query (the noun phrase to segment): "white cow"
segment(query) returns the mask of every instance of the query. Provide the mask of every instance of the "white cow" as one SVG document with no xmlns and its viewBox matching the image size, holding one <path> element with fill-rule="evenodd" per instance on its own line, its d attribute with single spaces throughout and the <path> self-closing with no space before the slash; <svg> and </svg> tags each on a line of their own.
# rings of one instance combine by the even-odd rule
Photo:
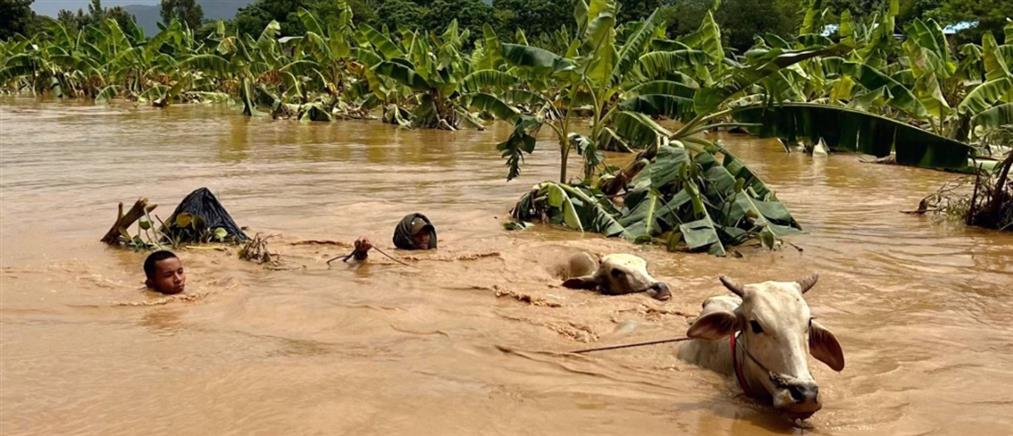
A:
<svg viewBox="0 0 1013 436">
<path fill-rule="evenodd" d="M 724 373 L 733 374 L 746 395 L 771 402 L 774 408 L 793 418 L 806 419 L 821 408 L 818 386 L 810 372 L 807 359 L 810 354 L 836 371 L 841 371 L 845 365 L 842 348 L 833 334 L 813 320 L 803 294 L 814 286 L 819 276 L 815 274 L 805 279 L 792 282 L 769 282 L 741 285 L 724 276 L 719 279 L 735 296 L 728 295 L 711 297 L 704 302 L 701 314 L 692 324 L 687 334 L 692 340 L 682 345 L 677 353 L 681 359 Z"/>
<path fill-rule="evenodd" d="M 614 295 L 638 292 L 645 292 L 649 295 L 659 300 L 668 300 L 671 296 L 668 285 L 655 279 L 648 273 L 646 260 L 630 254 L 612 254 L 604 256 L 600 261 L 587 253 L 580 253 L 571 257 L 569 264 L 569 278 L 563 282 L 563 286 L 571 288 L 586 289 L 596 289 L 603 293 Z"/>
</svg>

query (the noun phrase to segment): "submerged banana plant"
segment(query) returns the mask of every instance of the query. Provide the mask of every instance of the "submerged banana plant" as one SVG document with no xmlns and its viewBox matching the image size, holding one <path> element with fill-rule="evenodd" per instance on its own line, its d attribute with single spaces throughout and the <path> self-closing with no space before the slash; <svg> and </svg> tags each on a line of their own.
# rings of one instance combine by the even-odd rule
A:
<svg viewBox="0 0 1013 436">
<path fill-rule="evenodd" d="M 834 151 L 862 152 L 880 157 L 894 155 L 896 163 L 931 168 L 966 170 L 981 151 L 965 141 L 956 125 L 962 118 L 975 129 L 1009 126 L 1010 109 L 1006 105 L 1008 72 L 1000 49 L 986 37 L 982 64 L 987 86 L 968 84 L 977 68 L 973 61 L 953 59 L 938 24 L 916 20 L 906 29 L 913 36 L 904 44 L 896 44 L 890 31 L 896 12 L 892 5 L 869 26 L 845 22 L 839 44 L 823 36 L 804 33 L 790 41 L 775 37 L 758 38 L 758 45 L 741 57 L 726 57 L 720 45 L 720 29 L 707 18 L 696 33 L 675 41 L 651 38 L 645 46 L 660 49 L 641 53 L 632 72 L 612 94 L 596 94 L 601 82 L 583 89 L 549 84 L 541 89 L 570 90 L 550 95 L 551 108 L 562 108 L 556 120 L 577 109 L 592 113 L 591 132 L 609 132 L 611 136 L 586 138 L 539 118 L 521 116 L 511 137 L 500 146 L 510 170 L 508 178 L 515 177 L 523 155 L 535 149 L 534 135 L 542 125 L 552 126 L 560 139 L 564 167 L 568 145 L 585 151 L 608 143 L 620 149 L 643 149 L 626 168 L 614 173 L 587 171 L 583 182 L 567 184 L 564 171 L 559 182 L 540 183 L 514 207 L 516 221 L 546 221 L 581 231 L 593 231 L 637 241 L 666 240 L 671 249 L 679 246 L 724 255 L 728 247 L 755 237 L 765 246 L 774 247 L 781 237 L 799 230 L 799 225 L 765 185 L 723 146 L 697 134 L 722 127 L 744 127 L 756 135 L 780 137 L 788 142 L 824 143 Z M 511 54 L 512 45 L 503 47 L 506 58 L 521 66 L 538 65 L 542 76 L 556 79 L 592 70 L 577 57 L 566 57 L 527 48 Z M 673 132 L 654 121 L 660 117 L 683 121 Z M 818 14 L 808 14 L 810 29 L 816 26 Z M 612 105 L 601 105 L 600 95 L 610 96 Z M 584 163 L 597 164 L 601 160 L 587 155 Z M 887 63 L 900 51 L 901 64 Z M 600 1 L 590 9 L 608 11 Z M 629 130 L 627 125 L 649 128 Z"/>
<path fill-rule="evenodd" d="M 533 152 L 535 142 L 534 137 L 544 126 L 553 131 L 560 154 L 560 182 L 566 182 L 569 154 L 576 150 L 584 159 L 584 179 L 589 181 L 604 164 L 603 150 L 617 148 L 627 150 L 650 143 L 667 134 L 667 130 L 645 114 L 647 107 L 662 110 L 667 114 L 677 113 L 680 96 L 672 94 L 682 92 L 688 85 L 669 80 L 645 80 L 638 68 L 641 58 L 651 50 L 653 41 L 663 35 L 664 19 L 656 12 L 630 30 L 623 45 L 617 42 L 617 4 L 610 0 L 592 0 L 589 5 L 582 0 L 575 6 L 576 36 L 564 55 L 524 44 L 502 44 L 502 58 L 519 79 L 504 96 L 508 103 L 528 109 L 527 113 L 515 118 L 513 133 L 498 146 L 509 167 L 508 180 L 519 176 L 524 154 Z M 577 130 L 586 122 L 587 135 Z"/>
<path fill-rule="evenodd" d="M 519 222 L 542 221 L 581 231 L 588 231 L 621 237 L 637 243 L 660 241 L 671 250 L 685 249 L 725 256 L 730 246 L 738 245 L 755 238 L 766 248 L 775 248 L 781 244 L 781 237 L 801 231 L 800 226 L 774 194 L 744 163 L 718 144 L 706 145 L 663 140 L 653 161 L 640 163 L 642 169 L 632 181 L 619 203 L 599 187 L 584 184 L 540 183 L 521 198 L 512 211 L 512 217 Z"/>
<path fill-rule="evenodd" d="M 773 49 L 753 57 L 746 64 L 725 63 L 718 27 L 708 18 L 699 31 L 683 41 L 656 41 L 661 21 L 652 16 L 626 39 L 621 51 L 610 47 L 613 36 L 602 25 L 612 19 L 611 2 L 592 2 L 588 9 L 600 14 L 588 22 L 584 39 L 574 44 L 572 53 L 581 53 L 580 47 L 605 48 L 605 54 L 565 57 L 527 46 L 504 45 L 504 58 L 517 67 L 531 70 L 532 75 L 547 78 L 537 94 L 545 101 L 543 116 L 520 116 L 509 139 L 500 146 L 510 170 L 508 178 L 516 177 L 523 154 L 534 150 L 536 132 L 545 124 L 555 131 L 561 150 L 561 181 L 539 183 L 516 204 L 512 213 L 515 221 L 545 221 L 581 231 L 592 231 L 640 242 L 662 241 L 671 249 L 701 250 L 724 256 L 728 247 L 756 238 L 769 249 L 779 245 L 782 237 L 800 230 L 799 225 L 771 191 L 747 166 L 719 144 L 697 136 L 701 132 L 722 125 L 731 112 L 731 104 L 747 96 L 758 83 L 799 62 L 843 49 L 835 46 L 801 50 Z M 626 168 L 612 174 L 600 174 L 588 162 L 601 162 L 586 153 L 605 137 L 628 148 L 645 148 Z M 585 176 L 583 182 L 566 184 L 566 156 L 570 146 L 585 152 Z M 570 131 L 578 119 L 572 115 L 582 109 L 591 113 L 589 138 Z M 684 119 L 680 128 L 673 133 L 656 122 L 652 115 Z M 699 82 L 690 78 L 693 70 L 706 71 Z M 578 2 L 576 17 L 582 17 L 584 4 Z M 651 50 L 657 46 L 676 50 Z"/>
</svg>

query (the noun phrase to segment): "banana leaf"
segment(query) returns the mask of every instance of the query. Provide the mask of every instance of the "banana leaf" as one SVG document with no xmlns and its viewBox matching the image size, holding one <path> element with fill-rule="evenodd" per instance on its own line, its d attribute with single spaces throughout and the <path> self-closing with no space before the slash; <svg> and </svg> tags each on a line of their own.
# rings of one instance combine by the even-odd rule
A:
<svg viewBox="0 0 1013 436">
<path fill-rule="evenodd" d="M 680 97 L 688 98 L 692 98 L 698 88 L 695 84 L 669 80 L 652 80 L 637 84 L 629 89 L 627 93 L 635 95 L 652 94 L 667 94 Z"/>
<path fill-rule="evenodd" d="M 687 50 L 692 49 L 684 43 L 672 40 L 657 38 L 651 41 L 650 48 L 655 51 L 664 51 Z"/>
<path fill-rule="evenodd" d="M 537 70 L 551 72 L 573 69 L 575 66 L 571 60 L 561 57 L 547 50 L 535 47 L 525 45 L 505 43 L 501 45 L 503 50 L 503 55 L 504 59 L 513 65 L 531 68 Z"/>
<path fill-rule="evenodd" d="M 588 15 L 589 21 L 583 39 L 584 52 L 587 56 L 587 60 L 581 63 L 582 69 L 582 76 L 601 86 L 609 86 L 613 70 L 618 61 L 618 56 L 615 45 L 616 3 L 611 0 L 592 0 L 589 6 Z"/>
<path fill-rule="evenodd" d="M 519 81 L 516 77 L 504 72 L 490 69 L 474 71 L 463 78 L 462 83 L 462 88 L 473 92 L 487 90 L 493 90 L 495 91 L 508 89 Z"/>
<path fill-rule="evenodd" d="M 703 88 L 696 92 L 694 99 L 695 110 L 699 115 L 714 111 L 727 101 L 741 95 L 753 85 L 787 67 L 812 58 L 836 54 L 851 49 L 840 44 L 835 45 L 807 49 L 788 51 L 773 49 L 761 57 L 750 61 L 748 65 L 732 70 L 722 78 L 723 85 Z"/>
<path fill-rule="evenodd" d="M 361 33 L 367 42 L 373 46 L 385 59 L 390 59 L 404 56 L 404 54 L 391 39 L 367 24 L 362 24 L 360 28 Z"/>
<path fill-rule="evenodd" d="M 984 111 L 980 112 L 971 119 L 971 126 L 980 126 L 989 129 L 995 129 L 1004 126 L 1013 126 L 1013 103 L 1008 103 L 1002 105 L 996 106 Z"/>
<path fill-rule="evenodd" d="M 609 200 L 599 192 L 595 192 L 583 185 L 571 185 L 554 182 L 543 182 L 535 186 L 518 201 L 511 213 L 513 218 L 519 222 L 540 221 L 544 218 L 548 218 L 548 222 L 575 230 L 601 233 L 607 236 L 622 236 L 632 239 L 627 230 L 616 218 L 620 214 Z"/>
<path fill-rule="evenodd" d="M 670 132 L 658 124 L 645 114 L 626 110 L 620 110 L 614 116 L 614 131 L 627 143 L 632 146 L 641 147 L 651 145 L 657 143 L 660 138 L 672 136 Z"/>
<path fill-rule="evenodd" d="M 893 78 L 879 70 L 867 64 L 851 62 L 845 62 L 841 67 L 841 72 L 850 76 L 858 83 L 867 89 L 872 90 L 885 87 L 889 92 L 891 96 L 889 103 L 893 106 L 917 118 L 923 118 L 928 115 L 928 111 L 911 90 Z"/>
<path fill-rule="evenodd" d="M 223 57 L 213 54 L 198 54 L 186 58 L 179 64 L 179 68 L 192 67 L 205 72 L 214 74 L 220 77 L 228 75 L 230 72 L 231 65 L 229 61 Z"/>
<path fill-rule="evenodd" d="M 426 91 L 432 88 L 432 85 L 421 75 L 415 70 L 401 62 L 391 61 L 385 61 L 374 67 L 374 71 L 378 74 L 388 77 L 416 91 Z"/>
<path fill-rule="evenodd" d="M 662 201 L 662 196 L 657 190 L 651 189 L 647 189 L 646 195 L 628 213 L 621 217 L 619 223 L 625 227 L 630 239 L 638 243 L 649 242 L 656 236 L 660 235 L 664 229 L 663 225 L 659 223 L 660 217 L 658 213 L 663 207 Z"/>
<path fill-rule="evenodd" d="M 504 100 L 511 103 L 521 105 L 548 105 L 550 102 L 540 95 L 530 91 L 518 89 L 510 89 L 499 94 L 502 98 Z"/>
<path fill-rule="evenodd" d="M 664 23 L 664 19 L 659 15 L 656 9 L 627 40 L 618 53 L 618 60 L 615 65 L 611 75 L 611 83 L 614 85 L 622 81 L 629 71 L 634 68 L 641 55 L 648 47 L 655 36 L 659 27 Z"/>
<path fill-rule="evenodd" d="M 773 106 L 753 106 L 734 109 L 732 115 L 739 122 L 761 124 L 749 129 L 762 137 L 778 137 L 792 144 L 803 139 L 814 144 L 821 140 L 833 151 L 857 151 L 879 157 L 887 156 L 893 151 L 899 164 L 926 168 L 961 169 L 967 165 L 967 160 L 973 148 L 967 144 L 937 135 L 902 122 L 869 113 L 836 106 L 802 103 L 790 103 Z"/>
<path fill-rule="evenodd" d="M 5 65 L 0 70 L 0 85 L 5 84 L 17 78 L 31 75 L 37 70 L 37 63 L 33 56 L 26 53 L 22 53 L 10 57 L 5 60 Z"/>
<path fill-rule="evenodd" d="M 588 26 L 583 27 L 586 29 L 592 23 L 594 19 L 605 13 L 614 13 L 618 10 L 617 5 L 615 0 L 590 0 L 585 8 L 586 10 L 585 14 L 585 19 L 588 20 Z"/>
<path fill-rule="evenodd" d="M 691 47 L 704 51 L 715 65 L 721 65 L 725 56 L 721 41 L 721 36 L 720 29 L 713 17 L 712 13 L 708 11 L 701 24 L 698 30 L 682 37 L 679 41 Z"/>
<path fill-rule="evenodd" d="M 1011 77 L 1011 72 L 1004 58 L 994 37 L 990 32 L 986 32 L 982 38 L 982 46 L 984 69 L 985 67 L 986 80 L 991 81 Z"/>
<path fill-rule="evenodd" d="M 544 185 L 543 189 L 547 197 L 547 202 L 550 207 L 556 208 L 562 210 L 563 222 L 569 228 L 583 232 L 584 228 L 577 214 L 576 209 L 570 197 L 560 184 L 553 183 L 549 183 Z"/>
<path fill-rule="evenodd" d="M 654 116 L 663 116 L 675 119 L 685 120 L 692 117 L 694 113 L 693 108 L 693 99 L 667 94 L 649 94 L 634 96 L 624 101 L 620 104 L 620 108 L 626 111 L 634 112 Z"/>
<path fill-rule="evenodd" d="M 1013 103 L 1013 77 L 1005 77 L 986 82 L 976 87 L 966 95 L 957 108 L 958 113 L 965 115 L 973 115 L 979 113 L 988 109 L 997 103 Z"/>
<path fill-rule="evenodd" d="M 688 71 L 692 71 L 696 66 L 706 64 L 708 61 L 707 54 L 700 50 L 689 49 L 685 50 L 665 51 L 655 51 L 644 54 L 637 60 L 637 68 L 642 75 L 650 79 L 659 79 L 668 77 L 673 73 L 679 72 L 683 70 Z"/>
<path fill-rule="evenodd" d="M 534 150 L 536 144 L 536 140 L 535 136 L 542 125 L 542 121 L 534 117 L 526 115 L 521 115 L 516 118 L 514 122 L 514 130 L 506 141 L 497 145 L 497 149 L 501 152 L 502 157 L 506 159 L 506 165 L 508 169 L 507 181 L 511 180 L 519 176 L 520 172 L 520 166 L 523 161 L 523 154 L 531 154 Z"/>
<path fill-rule="evenodd" d="M 483 31 L 482 40 L 485 51 L 484 60 L 486 65 L 477 65 L 474 67 L 479 68 L 483 67 L 491 69 L 496 69 L 504 63 L 503 54 L 503 49 L 499 39 L 492 26 L 487 23 L 483 25 Z"/>
<path fill-rule="evenodd" d="M 486 93 L 477 93 L 469 97 L 469 107 L 484 112 L 488 113 L 499 119 L 511 121 L 515 120 L 520 114 L 518 110 L 503 101 L 497 97 Z"/>
</svg>

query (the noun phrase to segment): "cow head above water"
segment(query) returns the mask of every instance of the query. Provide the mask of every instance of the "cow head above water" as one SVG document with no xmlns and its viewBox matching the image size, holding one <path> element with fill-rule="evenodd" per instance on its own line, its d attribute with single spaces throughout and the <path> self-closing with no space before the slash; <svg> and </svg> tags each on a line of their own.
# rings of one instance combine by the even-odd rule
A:
<svg viewBox="0 0 1013 436">
<path fill-rule="evenodd" d="M 581 253 L 570 258 L 571 272 L 582 275 L 566 279 L 562 285 L 570 288 L 589 289 L 597 289 L 606 294 L 616 295 L 637 292 L 644 292 L 653 297 L 660 300 L 668 300 L 671 296 L 668 285 L 653 278 L 647 271 L 647 262 L 642 258 L 629 254 L 616 254 L 606 255 L 599 262 L 586 253 Z"/>
<path fill-rule="evenodd" d="M 731 352 L 732 365 L 742 388 L 751 396 L 771 399 L 773 406 L 793 418 L 807 418 L 821 408 L 818 386 L 810 373 L 807 358 L 810 354 L 836 371 L 841 371 L 845 364 L 842 348 L 833 334 L 813 320 L 803 294 L 815 285 L 819 275 L 815 274 L 805 279 L 791 282 L 769 282 L 741 285 L 722 275 L 720 282 L 739 297 L 712 297 L 725 300 L 715 304 L 705 303 L 704 312 L 691 326 L 687 334 L 691 338 L 714 340 L 725 338 L 740 332 L 732 343 Z M 739 300 L 737 306 L 730 301 Z"/>
</svg>

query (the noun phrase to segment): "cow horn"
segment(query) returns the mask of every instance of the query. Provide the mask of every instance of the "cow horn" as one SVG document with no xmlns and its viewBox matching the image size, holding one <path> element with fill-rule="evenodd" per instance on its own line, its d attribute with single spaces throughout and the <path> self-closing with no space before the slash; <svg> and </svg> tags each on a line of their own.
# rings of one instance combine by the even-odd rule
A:
<svg viewBox="0 0 1013 436">
<path fill-rule="evenodd" d="M 801 288 L 801 292 L 805 293 L 815 285 L 819 278 L 819 273 L 813 273 L 813 274 L 803 279 L 795 281 L 797 282 Z"/>
<path fill-rule="evenodd" d="M 744 293 L 743 288 L 738 284 L 728 277 L 722 274 L 719 278 L 723 285 L 738 296 L 743 297 Z"/>
</svg>

